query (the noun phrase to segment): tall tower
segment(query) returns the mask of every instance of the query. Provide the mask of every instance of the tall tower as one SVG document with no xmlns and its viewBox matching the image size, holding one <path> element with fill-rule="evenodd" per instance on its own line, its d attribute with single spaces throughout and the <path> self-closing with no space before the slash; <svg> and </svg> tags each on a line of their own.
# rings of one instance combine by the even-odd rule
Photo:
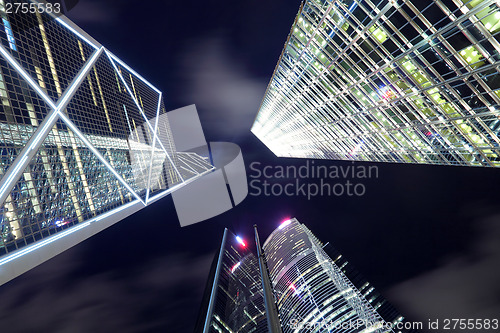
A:
<svg viewBox="0 0 500 333">
<path fill-rule="evenodd" d="M 269 84 L 251 131 L 277 156 L 344 160 L 500 167 L 500 15 L 499 1 L 435 0 L 431 1 L 391 0 L 360 1 L 356 0 L 306 0 L 301 6 Z"/>
<path fill-rule="evenodd" d="M 213 169 L 206 159 L 197 155 L 177 152 L 173 141 L 162 94 L 159 90 L 64 16 L 60 16 L 56 5 L 32 1 L 29 13 L 10 14 L 9 3 L 0 1 L 0 74 L 0 285 L 133 213 Z"/>
<path fill-rule="evenodd" d="M 238 318 L 238 313 L 260 313 L 253 319 L 260 318 L 253 325 L 260 325 L 257 332 L 270 332 L 267 328 L 268 316 L 272 316 L 274 311 L 278 311 L 279 324 L 283 333 L 296 332 L 415 332 L 418 328 L 405 321 L 403 317 L 334 249 L 321 243 L 308 228 L 293 218 L 282 223 L 265 241 L 263 248 L 266 265 L 258 265 L 256 256 L 242 245 L 241 239 L 226 230 L 221 249 L 214 260 L 198 322 L 196 332 L 247 332 L 248 326 L 243 326 L 233 318 Z M 265 294 L 262 280 L 266 275 L 270 279 L 273 304 L 264 303 Z M 249 298 L 255 302 L 239 302 L 235 295 L 255 295 Z M 259 267 L 268 271 L 259 273 Z M 251 303 L 253 312 L 247 308 Z M 238 270 L 243 274 L 234 274 Z M 232 324 L 227 323 L 232 319 Z"/>
<path fill-rule="evenodd" d="M 270 235 L 263 246 L 271 278 L 274 288 L 276 300 L 284 333 L 304 330 L 319 329 L 318 331 L 333 331 L 346 332 L 350 331 L 393 332 L 389 325 L 378 313 L 366 298 L 352 283 L 343 272 L 332 260 L 323 249 L 322 245 L 312 233 L 295 219 L 291 219 L 284 222 Z"/>
<path fill-rule="evenodd" d="M 195 330 L 198 333 L 227 333 L 238 332 L 243 333 L 248 332 L 263 333 L 267 332 L 267 322 L 258 262 L 256 257 L 248 248 L 248 243 L 225 228 L 222 244 L 214 259 L 199 317 Z"/>
</svg>

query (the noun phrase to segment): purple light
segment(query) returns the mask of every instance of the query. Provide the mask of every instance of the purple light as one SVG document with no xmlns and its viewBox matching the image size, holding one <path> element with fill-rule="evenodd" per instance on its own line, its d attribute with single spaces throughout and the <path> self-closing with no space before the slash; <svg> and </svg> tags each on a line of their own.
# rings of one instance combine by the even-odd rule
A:
<svg viewBox="0 0 500 333">
<path fill-rule="evenodd" d="M 279 227 L 277 228 L 280 229 L 281 229 L 290 224 L 293 221 L 290 219 L 286 219 L 288 220 L 283 221 Z"/>
<path fill-rule="evenodd" d="M 386 100 L 394 98 L 395 96 L 394 92 L 389 88 L 391 87 L 383 86 L 385 87 L 380 87 L 379 92 L 381 94 L 382 98 Z"/>
<path fill-rule="evenodd" d="M 58 227 L 60 227 L 69 223 L 69 221 L 59 220 L 55 221 L 54 224 Z"/>
<path fill-rule="evenodd" d="M 237 242 L 243 246 L 244 247 L 246 247 L 246 245 L 242 238 L 240 236 L 236 236 L 236 238 Z"/>
<path fill-rule="evenodd" d="M 233 272 L 240 266 L 241 262 L 239 262 L 235 264 L 231 269 L 231 273 L 235 273 Z"/>
<path fill-rule="evenodd" d="M 290 286 L 290 288 L 294 291 L 293 295 L 297 295 L 300 294 L 300 290 L 299 289 L 301 289 L 301 288 L 300 286 L 298 290 L 296 287 L 293 283 Z"/>
</svg>

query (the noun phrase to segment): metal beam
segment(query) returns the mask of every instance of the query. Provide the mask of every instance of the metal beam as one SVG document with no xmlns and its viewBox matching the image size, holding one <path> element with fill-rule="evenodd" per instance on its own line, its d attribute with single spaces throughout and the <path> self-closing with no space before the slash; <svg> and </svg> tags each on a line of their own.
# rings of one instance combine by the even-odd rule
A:
<svg viewBox="0 0 500 333">
<path fill-rule="evenodd" d="M 132 91 L 123 77 L 121 73 L 118 69 L 113 59 L 118 62 L 129 70 L 132 70 L 128 67 L 111 53 L 106 50 L 106 53 L 111 63 L 130 96 L 136 105 L 138 109 L 145 121 L 145 122 L 149 127 L 151 131 L 154 131 L 153 126 L 151 125 L 139 103 L 132 92 Z M 183 182 L 185 181 L 181 174 L 175 165 L 168 152 L 160 140 L 158 142 L 166 154 L 168 159 L 179 176 Z M 159 93 L 161 100 L 161 93 L 148 82 L 139 75 L 133 71 L 132 72 L 136 75 L 143 80 L 144 83 L 148 84 L 151 88 Z"/>
<path fill-rule="evenodd" d="M 219 252 L 218 262 L 212 286 L 212 290 L 211 292 L 210 299 L 204 326 L 203 333 L 208 333 L 210 330 L 210 321 L 213 313 L 216 291 L 218 282 L 222 263 L 222 257 L 223 257 L 227 234 L 229 229 L 225 228 L 221 246 Z"/>
<path fill-rule="evenodd" d="M 158 128 L 159 116 L 161 105 L 162 98 L 162 94 L 160 91 L 158 102 L 157 110 L 154 128 L 153 142 L 152 146 L 150 163 L 148 179 L 147 183 L 146 204 L 149 200 L 150 191 L 151 183 L 152 171 L 155 149 L 155 148 L 157 137 Z"/>
<path fill-rule="evenodd" d="M 268 333 L 282 333 L 277 306 L 275 300 L 273 289 L 272 289 L 267 266 L 262 248 L 261 247 L 258 233 L 257 229 L 257 225 L 254 225 L 255 237 L 256 245 L 258 253 L 259 267 L 260 270 L 263 289 L 265 303 L 266 313 L 268 325 Z"/>
<path fill-rule="evenodd" d="M 20 75 L 24 77 L 26 81 L 49 105 L 52 109 L 35 132 L 4 175 L 0 182 L 0 203 L 4 202 L 6 198 L 21 176 L 23 172 L 30 162 L 57 121 L 59 113 L 67 106 L 88 73 L 103 51 L 102 47 L 96 51 L 79 72 L 73 81 L 61 97 L 56 106 L 50 99 L 41 88 L 37 85 L 20 65 L 9 54 L 5 54 L 5 49 L 0 45 L 0 51 L 8 62 L 15 67 Z"/>
</svg>

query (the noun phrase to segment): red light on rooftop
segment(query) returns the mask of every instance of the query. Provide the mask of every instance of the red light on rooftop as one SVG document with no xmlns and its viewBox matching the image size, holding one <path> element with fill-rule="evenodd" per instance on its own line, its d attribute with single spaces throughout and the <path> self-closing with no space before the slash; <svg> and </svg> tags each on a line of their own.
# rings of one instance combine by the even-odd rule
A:
<svg viewBox="0 0 500 333">
<path fill-rule="evenodd" d="M 286 219 L 286 220 L 282 222 L 278 228 L 281 229 L 288 225 L 292 222 L 292 219 Z"/>
<path fill-rule="evenodd" d="M 239 244 L 244 247 L 246 247 L 246 244 L 240 236 L 236 236 L 236 239 Z"/>
</svg>

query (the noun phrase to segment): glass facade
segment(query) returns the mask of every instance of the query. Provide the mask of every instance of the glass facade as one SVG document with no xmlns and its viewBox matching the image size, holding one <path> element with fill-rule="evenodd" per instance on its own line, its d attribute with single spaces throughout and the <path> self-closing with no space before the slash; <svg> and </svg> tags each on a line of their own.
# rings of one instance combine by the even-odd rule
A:
<svg viewBox="0 0 500 333">
<path fill-rule="evenodd" d="M 204 329 L 198 329 L 199 332 L 239 333 L 262 332 L 267 332 L 267 322 L 258 262 L 256 256 L 249 250 L 244 242 L 226 229 L 224 239 L 220 249 L 216 275 L 210 287 L 211 292 L 210 299 L 212 309 L 203 314 L 204 324 Z"/>
<path fill-rule="evenodd" d="M 322 247 L 334 263 L 346 276 L 354 286 L 382 317 L 385 320 L 392 323 L 401 321 L 405 318 L 400 318 L 401 314 L 387 301 L 361 273 L 336 249 L 329 243 L 327 243 Z M 405 332 L 411 332 L 411 330 L 405 330 Z"/>
<path fill-rule="evenodd" d="M 325 251 L 325 246 L 314 236 L 310 230 L 295 219 L 291 219 L 285 222 L 270 235 L 263 246 L 280 316 L 281 324 L 284 333 L 291 332 L 383 332 L 409 331 L 401 329 L 395 329 L 397 324 L 402 322 L 404 318 L 398 314 L 383 297 L 378 294 L 372 286 L 350 267 L 346 269 L 347 263 L 339 253 L 334 261 Z"/>
<path fill-rule="evenodd" d="M 322 244 L 309 229 L 294 218 L 286 221 L 273 231 L 264 244 L 263 249 L 281 327 L 283 333 L 314 332 L 374 332 L 379 333 L 386 332 L 413 333 L 417 332 L 413 324 L 404 320 L 403 316 L 336 250 L 329 244 Z M 226 229 L 220 251 L 216 254 L 210 273 L 195 330 L 196 333 L 219 332 L 231 333 L 240 332 L 268 332 L 266 311 L 263 296 L 262 276 L 256 256 L 247 248 L 247 244 Z"/>
<path fill-rule="evenodd" d="M 101 216 L 131 202 L 140 201 L 145 205 L 156 196 L 168 193 L 180 185 L 213 169 L 208 160 L 196 154 L 176 152 L 161 92 L 65 17 L 56 18 L 46 13 L 40 13 L 11 15 L 6 12 L 4 1 L 0 0 L 0 14 L 3 27 L 0 31 L 0 262 L 13 252 L 57 233 Z"/>
<path fill-rule="evenodd" d="M 278 156 L 346 160 L 500 167 L 500 76 L 498 70 L 500 63 L 500 8 L 497 0 L 444 0 L 422 1 L 398 0 L 307 0 L 303 4 L 297 16 L 252 128 L 252 132 Z"/>
</svg>

